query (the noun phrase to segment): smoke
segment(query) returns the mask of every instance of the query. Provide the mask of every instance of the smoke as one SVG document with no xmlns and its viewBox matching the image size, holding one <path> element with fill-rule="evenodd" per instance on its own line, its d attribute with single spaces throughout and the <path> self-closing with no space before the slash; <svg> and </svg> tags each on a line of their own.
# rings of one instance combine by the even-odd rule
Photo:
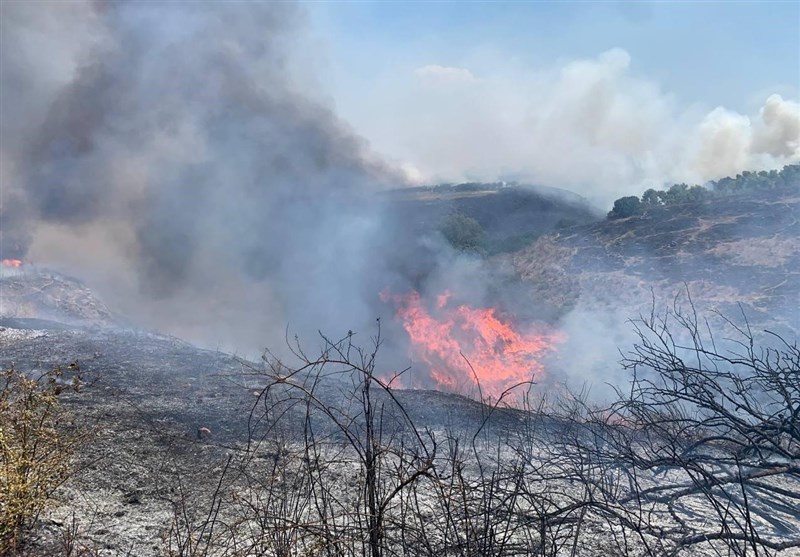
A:
<svg viewBox="0 0 800 557">
<path fill-rule="evenodd" d="M 756 131 L 753 138 L 754 148 L 756 152 L 764 153 L 773 157 L 783 157 L 789 160 L 800 160 L 800 104 L 782 99 L 781 95 L 770 95 L 760 113 L 760 117 L 763 124 Z"/>
<path fill-rule="evenodd" d="M 624 49 L 614 48 L 593 58 L 565 61 L 554 67 L 534 69 L 515 67 L 511 61 L 499 60 L 493 65 L 482 63 L 483 71 L 468 67 L 422 66 L 406 78 L 385 85 L 382 106 L 391 106 L 391 110 L 363 112 L 363 122 L 351 117 L 357 128 L 373 141 L 375 148 L 414 166 L 419 176 L 426 181 L 484 181 L 513 179 L 572 189 L 604 207 L 622 195 L 638 194 L 645 189 L 682 182 L 703 183 L 747 170 L 774 169 L 800 160 L 800 104 L 776 95 L 769 96 L 756 114 L 741 114 L 719 107 L 708 110 L 697 106 L 683 107 L 654 81 L 633 72 L 631 57 Z"/>
<path fill-rule="evenodd" d="M 3 252 L 25 255 L 93 279 L 109 302 L 135 318 L 203 342 L 263 347 L 269 336 L 289 323 L 294 329 L 359 324 L 374 316 L 362 277 L 369 277 L 369 250 L 379 241 L 382 214 L 366 193 L 401 181 L 401 175 L 370 154 L 368 147 L 324 105 L 304 92 L 314 90 L 303 45 L 303 14 L 292 4 L 181 3 L 14 2 L 2 4 Z"/>
<path fill-rule="evenodd" d="M 564 385 L 574 392 L 586 392 L 594 401 L 613 400 L 614 389 L 625 385 L 630 378 L 627 372 L 617 365 L 621 358 L 620 350 L 627 351 L 633 346 L 637 339 L 630 320 L 638 316 L 630 314 L 632 308 L 618 309 L 611 307 L 602 310 L 578 306 L 566 314 L 558 323 L 559 330 L 563 332 L 565 341 L 558 345 L 558 350 L 545 360 L 546 368 L 552 372 L 554 383 Z"/>
<path fill-rule="evenodd" d="M 318 329 L 335 334 L 346 328 L 370 333 L 374 317 L 392 312 L 377 297 L 386 288 L 401 294 L 414 288 L 430 299 L 450 288 L 458 299 L 475 307 L 500 306 L 523 318 L 549 318 L 548 305 L 526 297 L 514 274 L 496 264 L 456 254 L 438 237 L 418 238 L 408 224 L 393 217 L 373 194 L 380 188 L 403 184 L 407 175 L 433 180 L 518 178 L 574 189 L 601 203 L 668 181 L 700 182 L 750 168 L 777 166 L 800 159 L 800 105 L 774 94 L 753 118 L 719 108 L 709 112 L 681 111 L 654 83 L 631 74 L 629 54 L 618 49 L 538 73 L 481 75 L 463 68 L 430 65 L 419 68 L 413 106 L 399 105 L 378 115 L 402 147 L 391 151 L 410 161 L 399 170 L 384 163 L 324 102 L 315 76 L 315 53 L 305 32 L 303 11 L 285 3 L 112 3 L 88 2 L 0 2 L 0 112 L 0 257 L 29 258 L 86 278 L 110 306 L 140 322 L 206 345 L 252 352 L 282 344 L 286 327 L 308 340 Z M 605 316 L 581 307 L 560 323 L 569 335 L 563 353 L 576 361 L 564 376 L 574 382 L 600 374 L 616 360 L 616 346 L 630 339 L 619 328 L 623 315 Z M 387 361 L 404 361 L 407 347 L 392 346 Z M 384 335 L 400 339 L 403 328 L 395 322 Z"/>
</svg>

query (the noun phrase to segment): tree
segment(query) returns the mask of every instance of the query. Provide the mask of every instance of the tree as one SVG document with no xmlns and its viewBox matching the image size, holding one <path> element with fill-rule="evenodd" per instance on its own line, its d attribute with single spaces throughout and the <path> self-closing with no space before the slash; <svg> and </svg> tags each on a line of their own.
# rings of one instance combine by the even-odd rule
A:
<svg viewBox="0 0 800 557">
<path fill-rule="evenodd" d="M 677 204 L 689 201 L 689 197 L 688 193 L 689 189 L 688 185 L 684 183 L 674 184 L 667 190 L 665 198 L 665 204 Z"/>
<path fill-rule="evenodd" d="M 696 202 L 703 201 L 707 199 L 711 196 L 711 191 L 702 186 L 697 185 L 692 186 L 686 191 L 685 198 L 687 202 Z"/>
<path fill-rule="evenodd" d="M 641 201 L 645 205 L 649 207 L 658 206 L 663 204 L 659 196 L 659 192 L 651 187 L 643 193 Z"/>
<path fill-rule="evenodd" d="M 441 225 L 440 230 L 449 243 L 457 250 L 466 252 L 483 253 L 485 250 L 486 239 L 484 229 L 477 220 L 461 213 L 456 212 L 448 216 Z"/>
<path fill-rule="evenodd" d="M 637 196 L 628 196 L 617 199 L 614 203 L 614 207 L 608 214 L 608 219 L 618 219 L 625 218 L 640 214 L 643 212 L 643 207 L 641 202 Z"/>
<path fill-rule="evenodd" d="M 278 428 L 301 427 L 294 435 L 302 438 L 302 466 L 297 477 L 303 478 L 301 500 L 304 496 L 306 510 L 300 515 L 273 518 L 267 530 L 292 531 L 299 544 L 316 538 L 327 555 L 357 555 L 381 557 L 394 540 L 391 511 L 400 504 L 403 494 L 421 479 L 432 474 L 437 445 L 435 439 L 425 431 L 418 431 L 390 388 L 390 380 L 380 379 L 376 369 L 376 357 L 381 344 L 380 327 L 369 348 L 354 345 L 352 331 L 338 341 L 322 336 L 323 346 L 320 356 L 308 357 L 298 342 L 291 349 L 298 365 L 290 367 L 271 355 L 265 357 L 266 369 L 256 372 L 266 383 L 251 414 L 251 452 L 255 453 Z M 340 463 L 347 459 L 358 467 L 352 483 L 352 496 L 348 496 L 342 485 Z M 256 506 L 252 508 L 257 516 L 271 510 Z"/>
<path fill-rule="evenodd" d="M 725 177 L 712 184 L 714 193 L 723 194 L 731 194 L 750 191 L 763 190 L 770 190 L 800 187 L 800 165 L 795 164 L 786 166 L 779 171 L 775 170 L 754 172 L 750 171 L 744 171 L 735 177 Z"/>
</svg>

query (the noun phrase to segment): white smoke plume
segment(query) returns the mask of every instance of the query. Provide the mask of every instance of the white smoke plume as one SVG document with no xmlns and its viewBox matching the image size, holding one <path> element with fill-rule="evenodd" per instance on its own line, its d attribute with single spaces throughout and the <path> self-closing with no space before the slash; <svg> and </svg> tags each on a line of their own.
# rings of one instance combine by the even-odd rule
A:
<svg viewBox="0 0 800 557">
<path fill-rule="evenodd" d="M 536 71 L 505 68 L 502 63 L 483 73 L 469 69 L 428 65 L 416 70 L 415 83 L 382 104 L 392 109 L 366 115 L 364 123 L 353 121 L 379 151 L 389 153 L 410 165 L 428 182 L 445 181 L 515 179 L 571 189 L 606 207 L 614 198 L 677 182 L 701 183 L 748 170 L 775 169 L 800 160 L 800 104 L 776 94 L 768 97 L 758 114 L 744 115 L 722 108 L 679 107 L 673 96 L 661 89 L 656 82 L 633 73 L 629 53 L 616 47 L 594 58 L 574 60 L 553 68 Z"/>
</svg>

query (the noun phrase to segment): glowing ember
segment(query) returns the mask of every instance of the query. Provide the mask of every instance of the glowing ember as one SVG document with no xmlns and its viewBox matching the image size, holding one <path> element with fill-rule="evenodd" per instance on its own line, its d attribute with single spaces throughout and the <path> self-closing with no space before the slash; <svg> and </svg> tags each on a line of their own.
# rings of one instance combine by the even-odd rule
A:
<svg viewBox="0 0 800 557">
<path fill-rule="evenodd" d="M 563 334 L 546 330 L 540 326 L 520 333 L 510 321 L 499 317 L 493 308 L 474 309 L 466 305 L 452 306 L 450 291 L 437 296 L 434 313 L 429 312 L 418 293 L 413 291 L 406 295 L 393 295 L 384 291 L 380 296 L 383 301 L 394 301 L 398 316 L 411 339 L 411 358 L 423 361 L 429 366 L 431 377 L 441 389 L 459 392 L 475 390 L 478 381 L 482 394 L 496 400 L 509 388 L 524 382 L 543 379 L 544 370 L 540 360 L 545 353 L 554 349 L 554 344 L 563 340 Z"/>
<path fill-rule="evenodd" d="M 0 262 L 3 266 L 8 267 L 17 268 L 22 266 L 22 261 L 18 259 L 2 259 Z"/>
</svg>

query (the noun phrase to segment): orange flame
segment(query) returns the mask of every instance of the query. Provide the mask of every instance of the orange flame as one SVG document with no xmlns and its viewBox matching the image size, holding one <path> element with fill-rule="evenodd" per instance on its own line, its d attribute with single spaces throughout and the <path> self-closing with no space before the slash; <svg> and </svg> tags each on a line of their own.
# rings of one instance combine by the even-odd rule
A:
<svg viewBox="0 0 800 557">
<path fill-rule="evenodd" d="M 380 294 L 383 301 L 393 301 L 397 309 L 397 314 L 411 340 L 411 357 L 423 361 L 428 365 L 431 377 L 440 389 L 461 392 L 480 386 L 483 396 L 497 400 L 512 386 L 532 380 L 541 380 L 544 376 L 544 368 L 540 361 L 545 353 L 554 349 L 554 344 L 564 340 L 564 335 L 556 331 L 550 331 L 540 324 L 520 333 L 512 322 L 499 316 L 494 308 L 475 309 L 463 304 L 454 307 L 450 304 L 451 293 L 447 291 L 437 296 L 435 314 L 428 311 L 419 294 L 415 290 L 406 295 L 392 295 L 385 291 Z"/>
<path fill-rule="evenodd" d="M 17 259 L 2 259 L 1 261 L 0 259 L 0 264 L 7 267 L 17 268 L 21 267 L 23 263 L 21 260 Z"/>
</svg>

